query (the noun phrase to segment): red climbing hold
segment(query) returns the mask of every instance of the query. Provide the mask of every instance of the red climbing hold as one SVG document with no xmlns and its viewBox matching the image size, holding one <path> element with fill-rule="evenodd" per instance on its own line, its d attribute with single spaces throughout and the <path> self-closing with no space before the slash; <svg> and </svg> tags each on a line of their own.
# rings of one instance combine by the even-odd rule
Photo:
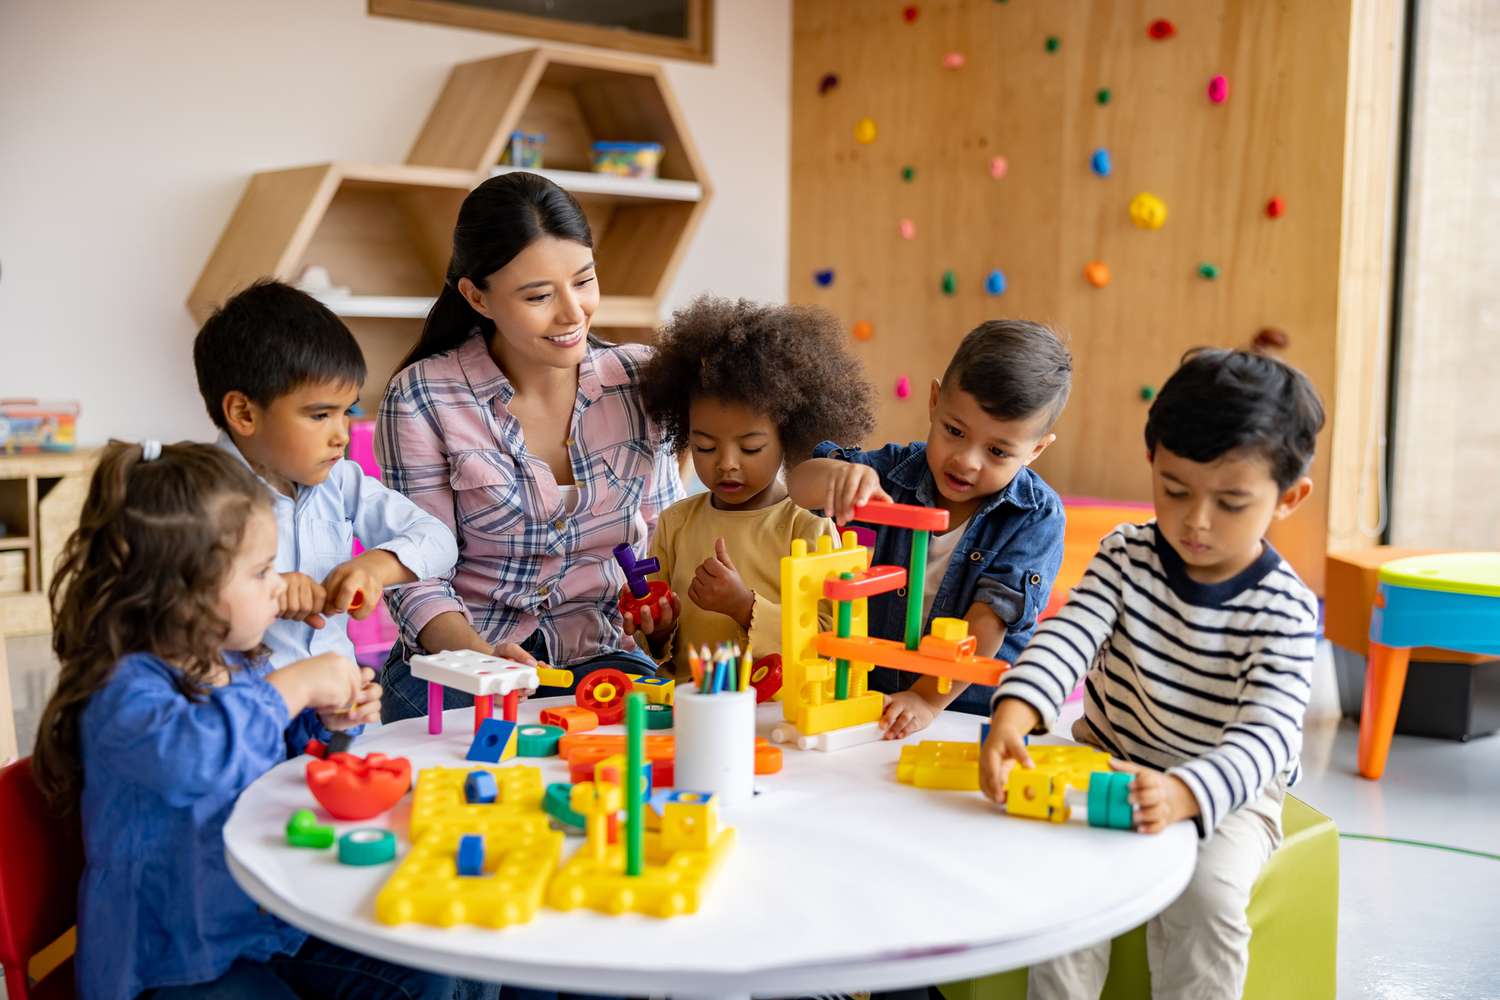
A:
<svg viewBox="0 0 1500 1000">
<path fill-rule="evenodd" d="M 1169 19 L 1156 19 L 1150 23 L 1147 30 L 1150 37 L 1156 40 L 1164 40 L 1172 38 L 1176 32 L 1175 25 Z"/>
<path fill-rule="evenodd" d="M 1273 219 L 1279 218 L 1285 213 L 1286 207 L 1284 199 L 1278 196 L 1272 198 L 1267 202 L 1265 210 L 1267 216 Z"/>
<path fill-rule="evenodd" d="M 917 19 L 919 12 L 918 6 L 913 5 L 908 5 L 902 9 L 902 17 L 908 23 L 912 23 Z"/>
</svg>

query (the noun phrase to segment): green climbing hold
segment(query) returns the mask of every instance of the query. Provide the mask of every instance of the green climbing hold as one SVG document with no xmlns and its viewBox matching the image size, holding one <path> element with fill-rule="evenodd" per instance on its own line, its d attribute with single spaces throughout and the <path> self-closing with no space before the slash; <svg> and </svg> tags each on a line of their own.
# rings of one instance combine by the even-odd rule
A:
<svg viewBox="0 0 1500 1000">
<path fill-rule="evenodd" d="M 942 276 L 941 285 L 942 292 L 946 295 L 955 295 L 957 285 L 955 272 L 950 269 L 945 271 Z"/>
<path fill-rule="evenodd" d="M 1053 35 L 1046 38 L 1045 44 L 1045 48 L 1048 53 L 1055 53 L 1060 47 L 1061 41 L 1058 36 Z"/>
<path fill-rule="evenodd" d="M 1152 386 L 1146 385 L 1141 387 L 1140 392 L 1140 397 L 1143 401 L 1150 402 L 1156 397 L 1156 389 Z"/>
<path fill-rule="evenodd" d="M 906 182 L 910 182 L 914 180 L 915 174 L 916 172 L 913 166 L 908 165 L 902 167 L 901 174 L 902 180 Z"/>
<path fill-rule="evenodd" d="M 1109 104 L 1112 96 L 1110 88 L 1100 88 L 1096 93 L 1096 102 L 1101 106 Z"/>
<path fill-rule="evenodd" d="M 1205 262 L 1199 265 L 1198 269 L 1198 273 L 1202 278 L 1210 280 L 1216 279 L 1220 274 L 1220 269 L 1214 264 Z"/>
</svg>

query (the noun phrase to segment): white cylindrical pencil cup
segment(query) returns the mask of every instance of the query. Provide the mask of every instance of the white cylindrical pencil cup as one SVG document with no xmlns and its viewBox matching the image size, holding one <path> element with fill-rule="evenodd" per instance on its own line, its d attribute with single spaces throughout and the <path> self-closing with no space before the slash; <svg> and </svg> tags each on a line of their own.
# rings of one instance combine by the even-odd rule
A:
<svg viewBox="0 0 1500 1000">
<path fill-rule="evenodd" d="M 712 792 L 718 795 L 723 808 L 733 808 L 747 803 L 754 794 L 755 694 L 753 690 L 703 694 L 680 685 L 675 693 L 673 722 L 675 733 L 674 787 L 679 790 Z"/>
</svg>

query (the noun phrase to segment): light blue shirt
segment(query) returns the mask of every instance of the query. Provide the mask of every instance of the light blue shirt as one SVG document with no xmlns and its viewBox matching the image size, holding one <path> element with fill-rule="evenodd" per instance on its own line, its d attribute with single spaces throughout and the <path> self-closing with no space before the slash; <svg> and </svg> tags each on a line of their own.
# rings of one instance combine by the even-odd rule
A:
<svg viewBox="0 0 1500 1000">
<path fill-rule="evenodd" d="M 297 485 L 294 499 L 265 484 L 272 497 L 278 535 L 277 572 L 300 572 L 321 583 L 334 568 L 352 558 L 352 542 L 357 537 L 365 548 L 389 550 L 420 581 L 444 576 L 452 570 L 458 557 L 456 540 L 448 527 L 404 496 L 365 474 L 356 462 L 341 459 L 323 482 L 311 487 Z M 263 640 L 270 650 L 270 661 L 275 668 L 329 651 L 354 659 L 354 646 L 348 635 L 348 614 L 330 615 L 321 630 L 297 621 L 278 619 L 266 632 Z M 217 446 L 245 461 L 227 433 L 220 433 Z M 366 600 L 376 600 L 379 595 L 366 595 Z"/>
</svg>

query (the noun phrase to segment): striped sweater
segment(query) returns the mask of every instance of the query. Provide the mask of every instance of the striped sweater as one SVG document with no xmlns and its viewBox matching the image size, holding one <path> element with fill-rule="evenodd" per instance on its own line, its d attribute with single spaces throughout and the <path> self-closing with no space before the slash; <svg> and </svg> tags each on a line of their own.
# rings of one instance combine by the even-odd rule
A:
<svg viewBox="0 0 1500 1000">
<path fill-rule="evenodd" d="M 1195 582 L 1154 523 L 1120 526 L 1107 536 L 1063 610 L 1041 625 L 997 690 L 994 699 L 1018 698 L 1036 709 L 1050 728 L 1061 704 L 1081 678 L 1085 678 L 1085 724 L 1093 740 L 1116 757 L 1163 770 L 1185 782 L 1200 806 L 1199 835 L 1208 839 L 1224 816 L 1251 802 L 1280 777 L 1295 783 L 1318 624 L 1316 598 L 1268 542 L 1256 562 L 1230 580 L 1211 585 Z"/>
</svg>

